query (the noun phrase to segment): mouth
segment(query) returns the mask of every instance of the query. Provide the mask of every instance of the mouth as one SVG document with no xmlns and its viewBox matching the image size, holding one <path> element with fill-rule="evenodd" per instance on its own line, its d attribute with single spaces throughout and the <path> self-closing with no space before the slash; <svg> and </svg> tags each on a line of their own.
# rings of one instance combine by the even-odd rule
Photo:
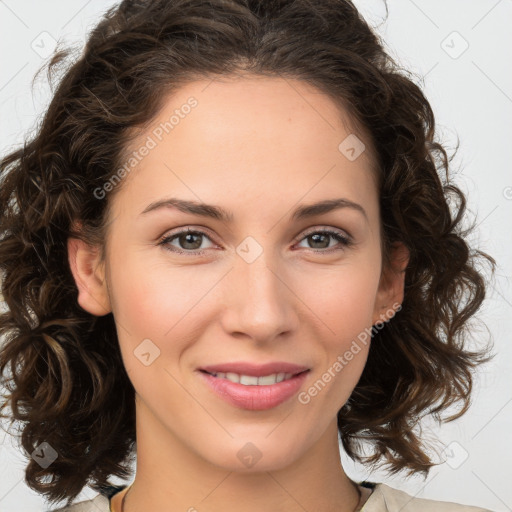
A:
<svg viewBox="0 0 512 512">
<path fill-rule="evenodd" d="M 291 400 L 305 384 L 310 369 L 303 370 L 296 373 L 284 373 L 284 372 L 258 376 L 242 374 L 238 374 L 234 372 L 212 372 L 201 369 L 199 373 L 207 387 L 213 392 L 215 396 L 234 407 L 252 411 L 261 411 L 271 409 Z"/>
<path fill-rule="evenodd" d="M 224 379 L 237 384 L 241 384 L 245 386 L 270 386 L 285 381 L 289 380 L 297 376 L 310 371 L 309 369 L 291 373 L 280 372 L 261 376 L 256 376 L 236 373 L 234 372 L 209 372 L 205 370 L 199 370 L 202 372 L 220 379 Z"/>
</svg>

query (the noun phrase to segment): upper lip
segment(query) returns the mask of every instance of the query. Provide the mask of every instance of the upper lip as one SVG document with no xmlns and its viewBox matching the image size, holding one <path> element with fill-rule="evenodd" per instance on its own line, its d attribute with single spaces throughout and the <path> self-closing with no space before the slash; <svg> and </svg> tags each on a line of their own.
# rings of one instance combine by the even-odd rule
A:
<svg viewBox="0 0 512 512">
<path fill-rule="evenodd" d="M 230 372 L 239 374 L 259 377 L 279 373 L 286 373 L 297 374 L 310 369 L 308 367 L 287 362 L 271 362 L 264 364 L 256 364 L 249 362 L 230 362 L 226 363 L 222 363 L 200 367 L 199 370 L 205 371 L 209 373 L 225 373 Z"/>
</svg>

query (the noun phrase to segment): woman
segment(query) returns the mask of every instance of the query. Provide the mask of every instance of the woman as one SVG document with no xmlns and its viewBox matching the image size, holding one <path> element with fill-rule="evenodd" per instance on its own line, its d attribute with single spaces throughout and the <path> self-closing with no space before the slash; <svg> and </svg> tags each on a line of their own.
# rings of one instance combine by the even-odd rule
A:
<svg viewBox="0 0 512 512">
<path fill-rule="evenodd" d="M 24 422 L 22 445 L 32 455 L 26 470 L 27 484 L 53 502 L 67 499 L 67 510 L 131 512 L 143 510 L 336 510 L 340 511 L 485 510 L 480 508 L 414 498 L 383 483 L 351 481 L 340 463 L 338 435 L 348 456 L 363 463 L 427 474 L 433 464 L 417 431 L 419 419 L 429 413 L 438 419 L 449 406 L 459 403 L 458 418 L 469 408 L 473 367 L 489 358 L 488 351 L 471 352 L 464 348 L 465 328 L 484 300 L 486 284 L 477 267 L 480 258 L 494 265 L 493 257 L 469 247 L 461 227 L 465 205 L 465 195 L 449 181 L 447 153 L 434 138 L 434 115 L 423 93 L 387 55 L 378 39 L 350 2 L 153 0 L 124 2 L 112 9 L 91 33 L 82 56 L 66 71 L 35 139 L 1 161 L 2 291 L 9 310 L 0 319 L 0 331 L 7 339 L 0 353 L 0 369 L 13 372 L 4 406 L 12 406 L 11 419 Z M 111 486 L 109 476 L 127 477 L 136 454 L 136 476 L 131 486 Z M 78 505 L 70 504 L 88 482 L 100 494 Z M 53 67 L 66 56 L 62 52 L 53 59 Z M 451 199 L 459 200 L 453 213 L 448 205 Z"/>
</svg>

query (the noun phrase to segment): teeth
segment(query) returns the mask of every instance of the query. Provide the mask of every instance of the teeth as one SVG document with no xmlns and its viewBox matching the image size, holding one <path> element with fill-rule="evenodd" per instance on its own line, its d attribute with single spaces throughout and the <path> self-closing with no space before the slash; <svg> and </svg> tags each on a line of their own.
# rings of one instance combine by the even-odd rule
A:
<svg viewBox="0 0 512 512">
<path fill-rule="evenodd" d="M 291 378 L 294 375 L 290 373 L 280 373 L 257 377 L 255 376 L 241 375 L 236 373 L 230 372 L 225 373 L 221 372 L 212 374 L 218 378 L 224 378 L 230 381 L 235 383 L 239 383 L 245 385 L 271 385 Z"/>
</svg>

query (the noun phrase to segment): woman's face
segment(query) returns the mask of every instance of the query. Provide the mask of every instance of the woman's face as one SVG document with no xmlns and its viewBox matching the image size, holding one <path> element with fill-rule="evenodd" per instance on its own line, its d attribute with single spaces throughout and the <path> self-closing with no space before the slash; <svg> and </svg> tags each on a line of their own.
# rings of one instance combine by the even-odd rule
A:
<svg viewBox="0 0 512 512">
<path fill-rule="evenodd" d="M 95 277 L 81 275 L 79 304 L 98 316 L 113 311 L 123 359 L 136 393 L 138 431 L 181 447 L 188 454 L 230 470 L 275 469 L 290 464 L 322 440 L 336 436 L 336 415 L 354 389 L 366 362 L 370 328 L 401 301 L 402 276 L 382 280 L 378 198 L 368 140 L 353 130 L 328 97 L 298 80 L 246 77 L 190 83 L 170 98 L 151 126 L 130 145 L 133 159 L 126 162 L 122 186 L 113 199 L 105 266 L 99 266 Z M 234 390 L 225 399 L 207 383 L 222 377 L 207 377 L 198 369 L 230 362 L 248 362 L 256 365 L 283 361 L 308 369 L 287 399 L 267 388 L 275 402 L 241 397 Z M 229 215 L 225 220 L 213 215 L 214 208 L 195 206 L 195 213 L 180 207 L 150 205 L 169 199 L 211 205 Z M 339 206 L 297 215 L 293 213 L 316 203 L 342 200 Z M 188 229 L 196 233 L 167 239 Z M 239 383 L 236 387 L 250 394 L 249 387 Z"/>
</svg>

